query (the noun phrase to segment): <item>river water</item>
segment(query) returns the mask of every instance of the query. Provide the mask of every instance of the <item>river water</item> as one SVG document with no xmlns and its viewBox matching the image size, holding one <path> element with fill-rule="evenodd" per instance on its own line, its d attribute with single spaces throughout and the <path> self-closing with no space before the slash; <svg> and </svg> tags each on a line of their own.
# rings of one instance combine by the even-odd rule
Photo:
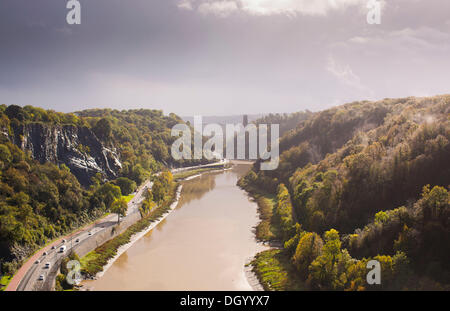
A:
<svg viewBox="0 0 450 311">
<path fill-rule="evenodd" d="M 254 228 L 258 222 L 257 206 L 250 199 L 245 192 L 236 186 L 237 179 L 250 169 L 250 165 L 234 165 L 232 170 L 213 173 L 206 173 L 199 177 L 184 182 L 179 204 L 171 214 L 155 228 L 134 244 L 115 261 L 102 277 L 97 280 L 82 282 L 92 290 L 247 290 L 251 290 L 244 271 L 244 267 L 249 258 L 265 248 L 255 241 Z"/>
</svg>

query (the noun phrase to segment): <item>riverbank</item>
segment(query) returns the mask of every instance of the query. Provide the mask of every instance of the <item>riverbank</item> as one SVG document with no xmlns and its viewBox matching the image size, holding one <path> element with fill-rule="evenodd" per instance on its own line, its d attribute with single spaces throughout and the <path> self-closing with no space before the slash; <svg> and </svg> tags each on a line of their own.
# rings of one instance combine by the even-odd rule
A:
<svg viewBox="0 0 450 311">
<path fill-rule="evenodd" d="M 132 226 L 125 232 L 123 234 L 128 237 L 128 242 L 119 246 L 119 244 L 124 242 L 124 236 L 120 236 L 116 237 L 117 241 L 113 241 L 114 239 L 106 243 L 111 242 L 111 245 L 102 245 L 101 248 L 112 248 L 117 247 L 115 254 L 106 261 L 106 264 L 100 267 L 101 263 L 94 264 L 99 261 L 99 254 L 100 250 L 95 250 L 81 259 L 82 268 L 86 274 L 90 276 L 89 279 L 96 279 L 102 277 L 117 259 L 137 241 L 154 228 L 172 212 L 178 204 L 182 189 L 182 185 L 178 185 L 176 190 L 174 199 L 169 206 L 168 209 L 162 207 L 163 209 L 159 211 L 155 210 L 156 214 L 152 214 L 142 219 Z M 137 231 L 145 225 L 147 225 L 143 230 Z M 86 289 L 88 288 L 82 287 L 79 289 Z M 157 217 L 157 220 L 153 220 Z"/>
<path fill-rule="evenodd" d="M 180 290 L 233 290 L 262 290 L 262 286 L 258 289 L 252 281 L 246 264 L 250 262 L 255 254 L 268 248 L 255 240 L 254 229 L 259 221 L 257 206 L 244 191 L 235 186 L 238 179 L 249 170 L 249 165 L 234 165 L 232 170 L 216 172 L 211 171 L 200 176 L 194 175 L 182 182 L 183 190 L 177 207 L 162 223 L 139 239 L 120 256 L 108 269 L 106 273 L 99 274 L 97 280 L 87 280 L 82 283 L 86 290 L 104 291 L 141 290 L 159 291 Z M 256 275 L 253 275 L 253 279 L 258 283 Z"/>
<path fill-rule="evenodd" d="M 304 284 L 300 279 L 296 277 L 297 272 L 291 262 L 291 258 L 284 249 L 276 248 L 271 248 L 271 249 L 258 253 L 251 262 L 250 264 L 252 271 L 256 276 L 262 287 L 267 291 L 298 291 L 305 290 Z"/>
<path fill-rule="evenodd" d="M 264 244 L 269 246 L 270 248 L 256 254 L 249 262 L 246 266 L 246 274 L 249 282 L 255 290 L 276 291 L 295 291 L 304 290 L 304 284 L 298 277 L 290 257 L 287 253 L 281 240 L 280 235 L 281 229 L 278 223 L 274 219 L 274 215 L 275 209 L 278 203 L 277 198 L 275 195 L 260 191 L 249 185 L 240 184 L 239 186 L 257 203 L 260 220 L 255 229 L 255 234 L 257 239 Z"/>
<path fill-rule="evenodd" d="M 244 185 L 238 183 L 238 186 L 248 194 L 257 205 L 258 212 L 260 221 L 255 228 L 255 235 L 257 240 L 265 244 L 278 241 L 279 228 L 272 222 L 275 207 L 277 203 L 276 195 L 271 194 L 262 192 L 250 186 Z"/>
<path fill-rule="evenodd" d="M 247 262 L 244 267 L 244 272 L 248 283 L 254 292 L 255 291 L 265 291 L 265 289 L 258 276 L 255 272 L 252 264 L 255 259 L 256 255 L 247 260 Z"/>
<path fill-rule="evenodd" d="M 98 279 L 102 277 L 120 256 L 130 248 L 136 242 L 160 224 L 175 209 L 179 202 L 181 194 L 182 186 L 178 182 L 192 179 L 200 176 L 205 173 L 207 173 L 227 170 L 226 166 L 213 166 L 196 170 L 183 172 L 175 174 L 173 178 L 177 180 L 177 188 L 171 196 L 170 204 L 166 204 L 160 208 L 158 208 L 153 212 L 130 227 L 124 233 L 109 241 L 93 251 L 89 253 L 81 259 L 82 271 L 86 279 Z M 89 286 L 85 285 L 80 287 L 80 290 L 90 290 Z M 182 173 L 182 179 L 180 176 Z"/>
<path fill-rule="evenodd" d="M 255 189 L 248 187 L 244 187 L 240 186 L 241 189 L 246 192 L 249 197 L 256 203 L 259 217 L 259 221 L 255 228 L 255 237 L 257 241 L 263 245 L 268 247 L 268 249 L 258 253 L 248 260 L 245 266 L 245 274 L 248 282 L 254 291 L 266 291 L 273 290 L 271 287 L 269 278 L 265 277 L 265 273 L 260 268 L 260 262 L 261 254 L 272 251 L 274 249 L 281 247 L 281 243 L 277 241 L 278 228 L 272 224 L 273 211 L 276 203 L 276 196 L 266 193 L 259 192 Z"/>
<path fill-rule="evenodd" d="M 151 230 L 151 228 L 159 224 L 175 207 L 179 199 L 181 191 L 181 185 L 175 184 L 170 191 L 168 199 L 158 207 L 129 227 L 123 233 L 112 239 L 106 242 L 94 250 L 88 253 L 83 257 L 81 259 L 81 271 L 85 278 L 93 279 L 99 277 L 99 274 L 106 271 L 117 258 L 139 238 L 141 232 Z"/>
</svg>

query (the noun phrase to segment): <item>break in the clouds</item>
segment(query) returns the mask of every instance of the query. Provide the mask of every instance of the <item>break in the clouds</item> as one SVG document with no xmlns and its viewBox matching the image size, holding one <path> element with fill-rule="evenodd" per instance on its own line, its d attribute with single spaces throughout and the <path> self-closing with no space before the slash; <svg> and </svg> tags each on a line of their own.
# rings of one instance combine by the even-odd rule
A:
<svg viewBox="0 0 450 311">
<path fill-rule="evenodd" d="M 71 111 L 99 107 L 122 109 L 139 108 L 153 108 L 184 115 L 223 115 L 249 113 L 290 112 L 308 109 L 315 111 L 339 104 L 359 100 L 449 93 L 450 47 L 450 0 L 385 0 L 380 25 L 369 25 L 366 18 L 368 0 L 129 0 L 81 0 L 81 25 L 66 25 L 66 0 L 0 0 L 0 104 L 33 105 L 60 111 Z"/>
<path fill-rule="evenodd" d="M 352 6 L 367 7 L 368 0 L 284 0 L 196 0 L 180 0 L 178 8 L 188 10 L 196 10 L 203 14 L 215 14 L 224 17 L 234 12 L 241 11 L 249 14 L 260 15 L 269 15 L 282 14 L 290 16 L 294 16 L 298 14 L 303 15 L 326 15 L 329 11 L 338 10 L 342 10 Z"/>
</svg>

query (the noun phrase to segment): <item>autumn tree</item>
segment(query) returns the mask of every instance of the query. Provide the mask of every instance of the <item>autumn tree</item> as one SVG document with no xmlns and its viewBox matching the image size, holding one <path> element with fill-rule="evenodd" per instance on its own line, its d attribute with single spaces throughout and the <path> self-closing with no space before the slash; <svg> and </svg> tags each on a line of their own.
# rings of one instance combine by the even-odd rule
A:
<svg viewBox="0 0 450 311">
<path fill-rule="evenodd" d="M 293 257 L 293 261 L 298 270 L 303 278 L 306 279 L 308 275 L 308 269 L 311 263 L 322 253 L 323 242 L 318 234 L 309 232 L 309 233 L 304 234 L 302 238 L 300 239 Z"/>
<path fill-rule="evenodd" d="M 113 202 L 110 209 L 111 209 L 111 212 L 116 213 L 118 216 L 118 223 L 120 222 L 120 218 L 121 216 L 124 217 L 126 216 L 128 206 L 127 201 L 123 198 L 119 198 Z"/>
</svg>

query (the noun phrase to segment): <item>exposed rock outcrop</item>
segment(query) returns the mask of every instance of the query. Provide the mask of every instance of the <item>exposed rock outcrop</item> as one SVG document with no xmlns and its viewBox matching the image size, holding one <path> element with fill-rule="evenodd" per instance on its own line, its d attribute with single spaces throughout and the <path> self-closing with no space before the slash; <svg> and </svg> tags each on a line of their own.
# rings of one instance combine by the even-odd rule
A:
<svg viewBox="0 0 450 311">
<path fill-rule="evenodd" d="M 13 142 L 24 150 L 30 151 L 33 158 L 43 163 L 48 161 L 56 164 L 60 164 L 64 163 L 78 179 L 81 184 L 85 185 L 89 185 L 91 181 L 91 177 L 98 173 L 103 173 L 109 178 L 116 178 L 121 167 L 121 163 L 115 150 L 106 148 L 102 143 L 90 129 L 86 127 L 79 127 L 72 125 L 48 125 L 40 123 L 31 123 L 18 126 L 14 128 Z"/>
</svg>

